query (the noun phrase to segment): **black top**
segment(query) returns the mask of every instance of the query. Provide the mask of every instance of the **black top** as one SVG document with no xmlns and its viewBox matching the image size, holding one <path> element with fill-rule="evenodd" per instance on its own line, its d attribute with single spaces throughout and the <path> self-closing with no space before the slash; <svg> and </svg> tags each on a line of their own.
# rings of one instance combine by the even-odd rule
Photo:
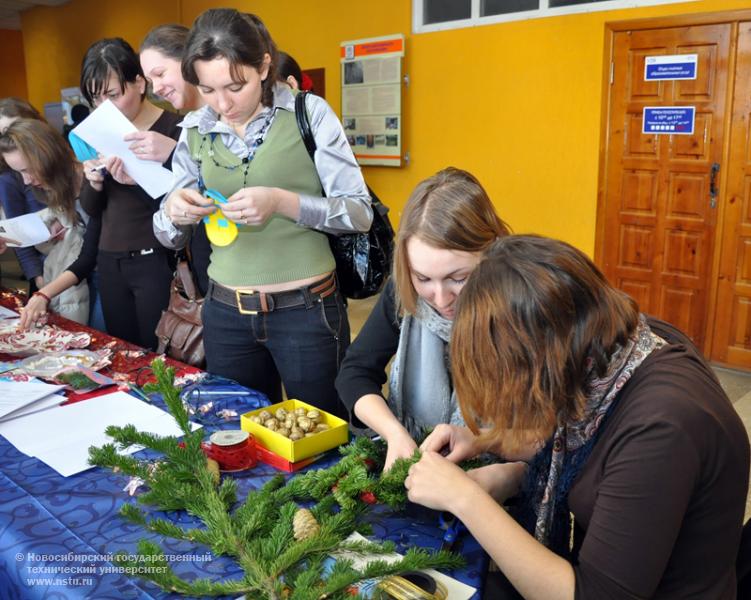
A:
<svg viewBox="0 0 751 600">
<path fill-rule="evenodd" d="M 80 199 L 82 207 L 91 217 L 101 217 L 101 232 L 99 243 L 99 250 L 114 252 L 122 252 L 162 247 L 153 234 L 152 220 L 153 214 L 159 209 L 161 197 L 153 199 L 138 185 L 124 185 L 115 181 L 111 176 L 106 175 L 102 192 L 94 190 L 87 179 L 84 183 Z M 177 125 L 183 118 L 179 115 L 165 110 L 149 129 L 177 140 L 181 130 Z M 171 161 L 171 156 L 163 165 L 169 169 Z"/>
<path fill-rule="evenodd" d="M 350 346 L 340 368 L 335 384 L 341 399 L 350 412 L 355 423 L 360 425 L 354 418 L 353 409 L 357 400 L 367 394 L 380 394 L 387 377 L 385 369 L 397 350 L 399 341 L 401 320 L 397 317 L 393 283 L 390 279 L 386 284 L 374 308 L 357 337 Z"/>
<path fill-rule="evenodd" d="M 67 269 L 75 274 L 79 282 L 88 277 L 91 272 L 95 269 L 101 228 L 101 218 L 92 216 L 89 219 L 83 238 L 83 244 L 77 258 Z"/>
</svg>

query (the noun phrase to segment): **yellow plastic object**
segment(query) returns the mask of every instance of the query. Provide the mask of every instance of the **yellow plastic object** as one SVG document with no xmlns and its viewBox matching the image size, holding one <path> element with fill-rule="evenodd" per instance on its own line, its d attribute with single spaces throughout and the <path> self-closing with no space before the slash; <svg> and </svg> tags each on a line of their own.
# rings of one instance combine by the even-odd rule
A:
<svg viewBox="0 0 751 600">
<path fill-rule="evenodd" d="M 205 225 L 207 236 L 212 243 L 218 246 L 226 246 L 234 242 L 238 234 L 238 229 L 235 223 L 226 219 L 221 209 L 221 205 L 227 202 L 226 198 L 221 194 L 214 190 L 207 190 L 204 195 L 211 200 L 218 207 L 216 211 L 204 218 Z"/>
<path fill-rule="evenodd" d="M 347 422 L 337 417 L 299 400 L 293 399 L 246 413 L 241 416 L 241 428 L 254 436 L 256 443 L 260 443 L 265 448 L 291 462 L 295 462 L 315 455 L 348 442 L 349 434 Z M 330 429 L 317 433 L 312 436 L 293 441 L 262 425 L 251 421 L 251 417 L 255 416 L 265 410 L 273 414 L 277 409 L 282 408 L 289 412 L 301 407 L 310 410 L 318 410 L 322 417 L 321 422 L 329 425 Z"/>
</svg>

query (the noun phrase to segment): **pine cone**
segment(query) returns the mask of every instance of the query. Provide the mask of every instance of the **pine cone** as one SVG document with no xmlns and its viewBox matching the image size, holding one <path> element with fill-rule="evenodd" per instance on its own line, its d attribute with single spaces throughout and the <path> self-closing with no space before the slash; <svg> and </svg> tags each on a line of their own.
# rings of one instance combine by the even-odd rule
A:
<svg viewBox="0 0 751 600">
<path fill-rule="evenodd" d="M 207 457 L 207 469 L 211 472 L 214 483 L 214 485 L 218 485 L 220 482 L 220 470 L 219 463 L 215 460 Z"/>
<path fill-rule="evenodd" d="M 318 534 L 320 530 L 320 526 L 311 511 L 305 508 L 300 508 L 295 514 L 293 518 L 293 524 L 294 538 L 299 541 L 312 537 Z"/>
</svg>

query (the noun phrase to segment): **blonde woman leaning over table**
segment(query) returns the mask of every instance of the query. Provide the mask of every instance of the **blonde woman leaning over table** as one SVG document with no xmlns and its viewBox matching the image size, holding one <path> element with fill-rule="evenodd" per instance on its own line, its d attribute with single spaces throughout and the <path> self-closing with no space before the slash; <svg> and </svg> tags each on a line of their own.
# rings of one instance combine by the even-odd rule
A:
<svg viewBox="0 0 751 600">
<path fill-rule="evenodd" d="M 214 210 L 203 196 L 204 189 L 216 189 L 229 200 L 221 207 L 226 218 L 238 225 L 238 237 L 228 246 L 212 246 L 209 289 L 203 310 L 204 340 L 208 370 L 265 393 L 273 402 L 282 399 L 282 381 L 289 397 L 298 398 L 335 414 L 343 413 L 333 383 L 350 336 L 346 311 L 335 278 L 335 263 L 325 232 L 339 233 L 368 230 L 372 217 L 368 191 L 338 119 L 322 98 L 308 97 L 307 108 L 317 146 L 314 162 L 309 158 L 295 121 L 293 94 L 289 87 L 276 81 L 276 46 L 259 18 L 230 9 L 212 9 L 199 16 L 193 24 L 182 64 L 183 79 L 195 85 L 207 105 L 187 116 L 181 124 L 183 129 L 172 165 L 179 182 L 154 218 L 155 233 L 171 248 L 183 245 L 191 227 Z"/>
<path fill-rule="evenodd" d="M 529 600 L 676 599 L 729 600 L 736 597 L 736 562 L 748 487 L 749 443 L 745 428 L 708 364 L 687 337 L 671 325 L 642 315 L 634 300 L 612 286 L 582 252 L 563 242 L 532 236 L 510 236 L 496 241 L 470 276 L 459 299 L 451 342 L 451 365 L 461 409 L 469 428 L 441 425 L 424 441 L 422 459 L 411 467 L 405 483 L 410 501 L 455 514 L 478 540 L 522 597 Z M 507 458 L 529 460 L 491 465 L 465 473 L 454 463 L 489 449 Z M 515 519 L 498 503 L 521 490 Z"/>
<path fill-rule="evenodd" d="M 30 119 L 17 119 L 0 135 L 0 153 L 3 161 L 23 179 L 24 184 L 39 190 L 48 207 L 39 212 L 53 235 L 49 241 L 37 246 L 46 256 L 44 262 L 44 285 L 31 296 L 21 318 L 21 327 L 27 328 L 51 310 L 79 323 L 86 324 L 89 319 L 89 289 L 86 279 L 95 266 L 95 251 L 98 234 L 98 220 L 85 219 L 77 210 L 77 200 L 83 180 L 83 167 L 75 158 L 68 144 L 60 134 L 44 121 Z"/>
<path fill-rule="evenodd" d="M 40 190 L 35 190 L 24 183 L 20 175 L 9 167 L 0 158 L 0 203 L 6 219 L 17 217 L 32 212 L 36 212 L 43 209 L 44 205 L 37 196 Z M 30 293 L 36 290 L 44 285 L 43 265 L 44 255 L 34 247 L 13 248 L 25 277 L 29 282 Z M 16 120 L 23 118 L 45 121 L 41 114 L 25 100 L 13 97 L 0 99 L 0 135 Z"/>
<path fill-rule="evenodd" d="M 452 327 L 456 302 L 467 278 L 479 261 L 483 251 L 497 238 L 508 234 L 508 228 L 498 216 L 486 192 L 476 178 L 466 171 L 448 167 L 417 185 L 406 204 L 397 233 L 393 275 L 360 333 L 349 349 L 336 383 L 344 404 L 357 419 L 381 435 L 388 445 L 385 469 L 389 469 L 394 460 L 411 456 L 424 433 L 439 423 L 462 423 L 448 361 L 448 343 Z M 381 389 L 386 380 L 385 368 L 393 357 L 387 400 L 383 398 Z"/>
</svg>

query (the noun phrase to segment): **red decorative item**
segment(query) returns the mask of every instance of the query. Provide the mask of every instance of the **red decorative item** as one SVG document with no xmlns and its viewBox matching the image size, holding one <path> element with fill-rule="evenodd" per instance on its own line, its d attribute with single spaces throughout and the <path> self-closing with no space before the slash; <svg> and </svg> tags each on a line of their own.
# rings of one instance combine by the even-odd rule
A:
<svg viewBox="0 0 751 600">
<path fill-rule="evenodd" d="M 248 432 L 240 430 L 221 430 L 212 434 L 209 439 L 209 443 L 202 443 L 202 448 L 207 457 L 217 461 L 222 472 L 240 471 L 255 467 L 257 463 L 257 455 L 256 446 L 253 438 Z"/>
<path fill-rule="evenodd" d="M 367 504 L 372 505 L 377 504 L 377 499 L 375 495 L 370 491 L 365 491 L 360 494 L 360 499 Z"/>
<path fill-rule="evenodd" d="M 313 91 L 313 81 L 307 73 L 302 73 L 302 81 L 300 87 L 302 91 Z"/>
</svg>

